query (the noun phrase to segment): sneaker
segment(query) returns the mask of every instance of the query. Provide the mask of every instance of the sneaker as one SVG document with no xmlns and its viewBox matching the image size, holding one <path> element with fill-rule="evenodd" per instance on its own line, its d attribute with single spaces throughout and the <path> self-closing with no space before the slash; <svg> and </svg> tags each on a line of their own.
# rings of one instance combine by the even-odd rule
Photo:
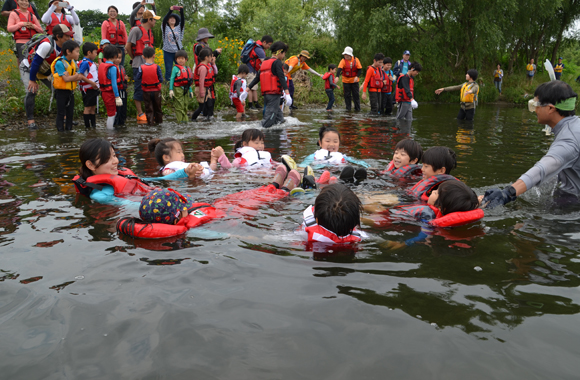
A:
<svg viewBox="0 0 580 380">
<path fill-rule="evenodd" d="M 334 176 L 333 176 L 329 178 L 328 184 L 336 184 L 338 181 L 338 179 Z"/>
<path fill-rule="evenodd" d="M 257 102 L 254 102 L 254 107 L 258 110 L 262 108 L 263 108 L 263 106 Z"/>
<path fill-rule="evenodd" d="M 243 119 L 248 118 L 248 115 L 244 113 L 241 115 L 241 118 L 245 118 Z"/>
<path fill-rule="evenodd" d="M 298 109 L 298 107 L 293 103 L 289 108 L 295 110 L 293 109 Z"/>
<path fill-rule="evenodd" d="M 145 114 L 143 112 L 142 114 L 137 116 L 137 122 L 140 123 L 147 122 L 147 118 Z"/>
<path fill-rule="evenodd" d="M 331 176 L 330 177 L 330 172 L 326 170 L 322 174 L 317 180 L 316 182 L 320 184 L 328 184 Z"/>
<path fill-rule="evenodd" d="M 248 108 L 248 111 L 253 112 L 259 112 L 259 109 L 258 109 L 252 105 L 251 104 Z"/>
<path fill-rule="evenodd" d="M 306 192 L 305 191 L 304 189 L 300 187 L 296 187 L 290 191 L 289 195 L 293 196 L 297 196 L 302 194 Z"/>
<path fill-rule="evenodd" d="M 33 122 L 33 123 L 28 124 L 28 129 L 33 130 L 34 130 L 38 129 L 38 125 L 37 127 L 36 123 Z"/>
<path fill-rule="evenodd" d="M 367 172 L 365 168 L 360 168 L 356 170 L 354 174 L 355 183 L 357 184 L 367 179 Z"/>
<path fill-rule="evenodd" d="M 285 181 L 287 177 L 288 173 L 288 171 L 285 165 L 283 164 L 279 164 L 276 169 L 274 178 L 273 183 L 279 184 L 278 185 L 278 187 L 282 187 L 281 186 Z"/>
<path fill-rule="evenodd" d="M 290 188 L 290 187 L 294 188 L 299 187 L 300 183 L 300 175 L 298 171 L 294 169 L 289 172 L 283 187 Z"/>
<path fill-rule="evenodd" d="M 297 166 L 295 162 L 291 157 L 287 155 L 283 155 L 280 159 L 281 163 L 285 165 L 288 171 L 295 170 L 297 169 Z"/>
<path fill-rule="evenodd" d="M 349 166 L 344 167 L 341 172 L 339 179 L 345 182 L 346 183 L 350 183 L 354 182 L 354 177 L 355 171 L 354 167 L 353 167 L 349 165 Z"/>
<path fill-rule="evenodd" d="M 307 166 L 304 170 L 301 187 L 304 189 L 316 189 L 316 180 L 314 176 L 314 172 L 310 166 Z"/>
</svg>

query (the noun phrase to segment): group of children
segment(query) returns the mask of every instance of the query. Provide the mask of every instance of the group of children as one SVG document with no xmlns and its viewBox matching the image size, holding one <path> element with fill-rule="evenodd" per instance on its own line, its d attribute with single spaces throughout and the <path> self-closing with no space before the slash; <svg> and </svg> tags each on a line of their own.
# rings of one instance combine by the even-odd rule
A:
<svg viewBox="0 0 580 380">
<path fill-rule="evenodd" d="M 405 207 L 385 208 L 398 202 L 396 198 L 382 193 L 360 194 L 365 199 L 364 206 L 351 184 L 366 181 L 368 164 L 348 158 L 340 152 L 341 137 L 339 131 L 331 127 L 322 127 L 319 133 L 318 150 L 300 165 L 304 167 L 302 175 L 292 157 L 282 156 L 277 163 L 264 148 L 264 133 L 257 129 L 247 129 L 236 144 L 233 163 L 229 161 L 222 147 L 212 149 L 210 163 L 186 163 L 182 145 L 178 140 L 171 138 L 152 140 L 148 146 L 159 164 L 161 177 L 149 178 L 167 180 L 204 177 L 208 179 L 221 167 L 225 170 L 235 166 L 243 170 L 274 169 L 271 185 L 224 196 L 213 203 L 193 206 L 194 199 L 171 190 L 161 190 L 136 177 L 130 170 L 117 168 L 119 161 L 111 144 L 103 139 L 92 139 L 82 145 L 79 154 L 82 166 L 79 175 L 73 179 L 78 192 L 99 202 L 116 204 L 135 203 L 125 198 L 130 195 L 145 195 L 139 207 L 140 218 L 130 223 L 123 223 L 122 233 L 137 237 L 160 237 L 183 232 L 183 228 L 190 228 L 224 215 L 242 215 L 252 209 L 254 216 L 261 204 L 278 200 L 294 193 L 321 188 L 314 205 L 304 211 L 304 219 L 301 229 L 308 234 L 308 240 L 332 244 L 357 242 L 366 236 L 359 228 L 363 209 L 372 215 L 368 222 L 378 225 L 386 218 L 411 216 L 434 226 L 453 226 L 474 221 L 483 217 L 483 211 L 479 208 L 480 200 L 471 189 L 449 174 L 456 166 L 455 153 L 450 148 L 438 146 L 423 152 L 421 145 L 412 139 L 402 140 L 396 145 L 392 160 L 379 175 L 412 178 L 421 173 L 422 179 L 407 191 L 417 199 L 417 203 Z M 333 177 L 329 170 L 324 170 L 316 180 L 311 164 L 316 168 L 342 166 L 339 178 Z M 344 165 L 348 162 L 354 163 L 358 168 Z M 194 212 L 195 217 L 187 217 Z"/>
</svg>

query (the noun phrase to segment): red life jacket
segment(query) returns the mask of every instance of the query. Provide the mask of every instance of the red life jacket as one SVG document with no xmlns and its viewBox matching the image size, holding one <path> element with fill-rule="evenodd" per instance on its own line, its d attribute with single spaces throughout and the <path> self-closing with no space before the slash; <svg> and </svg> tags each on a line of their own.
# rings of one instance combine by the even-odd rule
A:
<svg viewBox="0 0 580 380">
<path fill-rule="evenodd" d="M 325 90 L 335 88 L 333 87 L 334 81 L 333 83 L 334 78 L 334 75 L 329 72 L 327 72 L 323 75 L 322 80 L 323 78 L 325 86 Z"/>
<path fill-rule="evenodd" d="M 196 67 L 199 63 L 199 57 L 197 52 L 196 54 L 196 49 L 198 45 L 201 45 L 203 49 L 203 47 L 207 47 L 206 45 L 200 42 L 198 42 L 194 44 L 193 49 L 195 63 Z M 200 51 L 201 53 L 201 48 Z"/>
<path fill-rule="evenodd" d="M 409 81 L 410 91 L 413 97 L 414 95 L 414 79 L 406 74 L 402 75 L 397 78 L 396 94 L 395 98 L 396 102 L 411 102 L 411 98 L 408 97 L 407 94 L 400 84 L 401 77 L 402 78 L 406 76 L 409 77 Z"/>
<path fill-rule="evenodd" d="M 263 46 L 262 41 L 258 40 L 260 41 L 256 41 L 255 45 L 252 49 L 249 54 L 250 62 L 249 60 L 250 65 L 254 68 L 256 72 L 260 71 L 262 63 L 262 61 L 255 52 L 256 47 L 259 46 L 263 48 Z"/>
<path fill-rule="evenodd" d="M 282 93 L 282 88 L 278 77 L 272 73 L 272 66 L 276 59 L 274 58 L 269 58 L 262 62 L 260 73 L 260 77 L 261 89 L 262 94 L 276 94 L 278 95 Z"/>
<path fill-rule="evenodd" d="M 52 64 L 52 63 L 58 56 L 62 55 L 62 51 L 61 49 L 61 53 L 57 55 L 52 36 L 45 38 L 41 41 L 34 47 L 31 48 L 28 53 L 27 58 L 30 63 L 31 63 L 36 53 L 36 48 L 42 44 L 46 42 L 47 42 L 52 45 L 51 46 L 51 53 L 45 60 L 48 64 Z M 46 75 L 47 75 L 51 74 L 49 69 L 48 73 L 40 73 Z"/>
<path fill-rule="evenodd" d="M 98 70 L 98 75 L 100 90 L 103 92 L 113 92 L 112 83 L 111 79 L 107 77 L 108 69 L 113 66 L 117 68 L 117 78 L 121 77 L 120 76 L 119 68 L 112 63 L 108 63 L 104 62 L 99 65 Z"/>
<path fill-rule="evenodd" d="M 314 207 L 312 206 L 305 210 L 303 214 L 304 218 L 303 225 L 304 230 L 308 235 L 308 241 L 311 242 L 334 243 L 352 243 L 361 241 L 365 233 L 361 233 L 355 229 L 348 235 L 340 237 L 333 232 L 317 224 L 314 214 Z"/>
<path fill-rule="evenodd" d="M 37 33 L 35 29 L 31 28 L 23 27 L 16 30 L 13 34 L 14 40 L 21 39 L 30 39 L 33 35 Z M 18 15 L 21 22 L 28 22 L 33 23 L 33 12 L 31 7 L 28 8 L 28 20 L 26 16 L 16 9 L 13 11 Z"/>
<path fill-rule="evenodd" d="M 150 30 L 146 31 L 140 24 L 138 27 L 142 33 L 142 37 L 132 46 L 132 50 L 133 56 L 142 56 L 144 47 L 153 47 L 154 42 L 154 38 L 153 34 Z"/>
<path fill-rule="evenodd" d="M 454 212 L 446 215 L 442 215 L 439 209 L 431 205 L 412 205 L 410 206 L 398 206 L 390 210 L 395 214 L 400 214 L 409 215 L 418 220 L 424 220 L 430 225 L 436 227 L 454 227 L 474 222 L 483 218 L 485 213 L 482 209 L 478 208 L 474 210 L 461 212 Z"/>
<path fill-rule="evenodd" d="M 70 30 L 72 30 L 72 26 L 64 13 L 61 13 L 62 21 L 60 20 L 59 19 L 54 12 L 51 15 L 51 20 L 50 24 L 48 24 L 46 28 L 47 30 L 47 35 L 52 35 L 53 28 L 57 25 L 62 24 L 66 25 L 69 29 Z"/>
<path fill-rule="evenodd" d="M 121 28 L 121 23 L 123 23 L 119 20 L 115 20 L 117 21 L 117 26 L 113 26 L 115 25 L 110 21 L 110 18 L 105 21 L 109 22 L 108 35 L 108 40 L 110 41 L 111 45 L 125 45 L 127 41 L 126 40 L 126 33 L 122 33 L 122 32 L 124 28 L 124 24 Z M 114 28 L 114 32 L 112 32 L 111 28 Z"/>
<path fill-rule="evenodd" d="M 392 91 L 392 81 L 388 73 L 383 70 L 381 70 L 383 75 L 383 80 L 386 81 L 386 84 L 383 84 L 382 91 L 384 93 L 391 93 Z"/>
<path fill-rule="evenodd" d="M 345 59 L 343 59 L 345 63 L 344 67 L 342 69 L 342 75 L 345 77 L 349 77 L 349 78 L 358 76 L 357 75 L 358 70 L 357 67 L 357 61 L 355 57 L 353 55 L 352 60 L 348 61 Z"/>
<path fill-rule="evenodd" d="M 176 67 L 180 70 L 180 74 L 174 80 L 174 86 L 179 87 L 185 87 L 187 90 L 193 83 L 193 74 L 190 67 L 186 66 L 182 66 L 175 64 Z"/>
<path fill-rule="evenodd" d="M 136 19 L 134 22 L 134 24 L 132 28 L 135 27 L 141 26 L 141 21 L 140 19 Z"/>
<path fill-rule="evenodd" d="M 436 188 L 443 182 L 449 180 L 459 180 L 451 175 L 443 174 L 438 174 L 440 175 L 435 175 L 427 179 L 422 180 L 412 187 L 409 192 L 414 196 L 419 199 L 423 201 L 427 201 L 432 191 Z"/>
<path fill-rule="evenodd" d="M 122 66 L 118 66 L 117 86 L 119 90 L 123 90 L 127 88 L 126 71 L 124 67 Z"/>
<path fill-rule="evenodd" d="M 206 75 L 204 81 L 204 87 L 207 88 L 211 87 L 215 82 L 215 75 L 212 64 L 208 64 L 200 63 L 200 64 L 196 66 L 194 73 L 194 78 L 195 86 L 199 88 L 199 80 L 200 76 L 199 74 L 199 70 L 201 66 L 205 66 L 207 70 Z"/>
<path fill-rule="evenodd" d="M 188 210 L 188 216 L 179 220 L 176 225 L 172 225 L 161 223 L 146 223 L 134 218 L 123 218 L 118 221 L 116 225 L 117 232 L 134 238 L 153 239 L 157 239 L 177 236 L 184 233 L 188 230 L 211 221 L 211 220 L 224 217 L 225 213 L 205 203 L 194 203 Z"/>
<path fill-rule="evenodd" d="M 158 76 L 158 66 L 155 64 L 148 65 L 144 63 L 141 67 L 142 74 L 141 83 L 144 92 L 161 91 L 161 83 Z"/>
<path fill-rule="evenodd" d="M 376 68 L 372 66 L 368 66 L 367 72 L 369 68 L 373 70 L 373 74 L 370 79 L 369 82 L 370 92 L 379 92 L 382 90 L 383 84 L 383 80 L 382 69 L 380 68 Z M 371 91 L 372 88 L 375 91 Z"/>
<path fill-rule="evenodd" d="M 30 13 L 36 16 L 36 14 L 32 6 L 33 5 L 29 5 L 29 7 L 27 9 Z M 13 0 L 14 4 L 14 6 L 13 10 L 15 10 L 19 9 L 19 5 L 16 0 Z"/>
<path fill-rule="evenodd" d="M 413 164 L 406 165 L 396 169 L 394 165 L 394 161 L 391 161 L 385 170 L 380 174 L 387 174 L 398 178 L 403 177 L 415 175 L 419 175 L 421 172 L 421 165 Z"/>
<path fill-rule="evenodd" d="M 85 180 L 78 175 L 73 178 L 73 182 L 75 186 L 76 192 L 90 198 L 90 195 L 93 190 L 102 190 L 105 185 L 113 186 L 115 195 L 143 195 L 145 194 L 154 188 L 137 178 L 131 170 L 125 168 L 120 170 L 118 175 L 103 174 L 91 176 Z"/>
<path fill-rule="evenodd" d="M 88 72 L 85 76 L 88 80 L 98 81 L 98 69 L 96 79 L 93 75 L 94 69 L 93 71 L 93 67 L 96 64 L 87 58 L 83 58 L 79 64 L 78 66 L 79 68 L 84 61 L 88 62 L 89 68 Z M 81 80 L 80 82 L 79 80 L 79 85 L 83 91 L 85 91 L 93 88 L 90 84 L 86 82 Z"/>
</svg>

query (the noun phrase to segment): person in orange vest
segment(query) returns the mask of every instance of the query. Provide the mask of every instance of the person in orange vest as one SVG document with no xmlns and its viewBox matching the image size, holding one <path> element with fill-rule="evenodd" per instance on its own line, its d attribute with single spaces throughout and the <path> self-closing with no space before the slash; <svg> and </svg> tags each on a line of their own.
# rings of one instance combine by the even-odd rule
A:
<svg viewBox="0 0 580 380">
<path fill-rule="evenodd" d="M 345 105 L 347 111 L 351 111 L 352 103 L 354 101 L 354 111 L 360 111 L 359 83 L 359 78 L 362 74 L 362 66 L 360 63 L 359 59 L 353 56 L 353 50 L 351 47 L 347 46 L 342 53 L 343 57 L 338 66 L 337 77 L 343 76 L 342 77 Z"/>
<path fill-rule="evenodd" d="M 109 18 L 102 23 L 101 30 L 101 38 L 109 40 L 110 44 L 118 48 L 122 53 L 122 60 L 121 64 L 124 65 L 125 53 L 125 47 L 127 40 L 127 33 L 125 25 L 122 21 L 117 18 L 118 14 L 118 8 L 112 5 L 108 7 L 108 12 Z"/>
<path fill-rule="evenodd" d="M 292 105 L 289 107 L 292 109 L 297 109 L 294 100 L 294 83 L 292 79 L 293 74 L 300 70 L 306 70 L 322 78 L 322 75 L 318 73 L 307 65 L 306 60 L 310 59 L 309 52 L 303 49 L 298 56 L 292 56 L 284 62 L 289 66 L 288 71 L 289 91 L 292 98 Z"/>
<path fill-rule="evenodd" d="M 537 67 L 534 63 L 534 59 L 531 59 L 529 64 L 526 66 L 527 76 L 529 78 L 530 82 L 532 82 L 536 72 Z"/>
<path fill-rule="evenodd" d="M 50 2 L 50 6 L 46 13 L 42 16 L 41 20 L 46 26 L 48 36 L 51 35 L 53 29 L 56 25 L 63 24 L 67 26 L 71 30 L 73 29 L 73 25 L 79 25 L 80 21 L 75 11 L 73 6 L 71 6 L 69 2 L 65 1 L 67 4 L 66 8 L 59 5 L 62 1 L 58 0 L 54 0 Z M 71 15 L 66 15 L 65 8 L 70 11 Z M 76 42 L 82 43 L 82 41 L 78 41 Z"/>
<path fill-rule="evenodd" d="M 43 29 L 35 15 L 31 10 L 30 5 L 28 0 L 18 0 L 18 8 L 10 12 L 8 20 L 7 29 L 8 32 L 13 33 L 16 47 L 16 54 L 19 65 L 24 56 L 23 53 L 22 48 L 25 43 L 31 39 L 34 34 L 43 32 Z"/>
<path fill-rule="evenodd" d="M 143 51 L 143 56 L 145 63 L 141 65 L 135 81 L 140 80 L 143 91 L 145 110 L 148 124 L 151 125 L 158 123 L 162 123 L 163 119 L 163 115 L 161 105 L 161 85 L 163 81 L 163 76 L 160 67 L 155 63 L 155 49 L 152 47 L 146 47 Z"/>
<path fill-rule="evenodd" d="M 366 92 L 368 87 L 371 109 L 371 114 L 378 115 L 381 104 L 381 94 L 384 84 L 383 72 L 382 68 L 384 56 L 381 52 L 374 55 L 373 64 L 368 67 L 362 87 L 363 92 L 362 99 L 366 101 Z"/>
<path fill-rule="evenodd" d="M 466 82 L 462 84 L 438 89 L 434 93 L 438 95 L 444 92 L 455 91 L 460 90 L 460 110 L 457 119 L 462 120 L 467 120 L 469 121 L 474 119 L 475 109 L 477 105 L 479 91 L 479 87 L 476 81 L 479 73 L 474 69 L 469 69 L 466 74 Z"/>
<path fill-rule="evenodd" d="M 154 46 L 154 39 L 152 30 L 156 23 L 156 21 L 161 18 L 153 12 L 148 10 L 143 13 L 142 24 L 131 29 L 125 49 L 132 59 L 132 67 L 134 82 L 134 93 L 133 98 L 136 106 L 137 114 L 137 122 L 142 123 L 149 121 L 142 109 L 143 92 L 140 80 L 136 79 L 140 70 L 141 65 L 145 63 L 143 56 L 143 52 L 145 48 Z"/>
<path fill-rule="evenodd" d="M 560 80 L 563 70 L 565 67 L 565 66 L 562 61 L 564 59 L 561 57 L 558 58 L 558 62 L 555 66 L 554 64 L 554 71 L 556 79 L 556 80 Z"/>
</svg>

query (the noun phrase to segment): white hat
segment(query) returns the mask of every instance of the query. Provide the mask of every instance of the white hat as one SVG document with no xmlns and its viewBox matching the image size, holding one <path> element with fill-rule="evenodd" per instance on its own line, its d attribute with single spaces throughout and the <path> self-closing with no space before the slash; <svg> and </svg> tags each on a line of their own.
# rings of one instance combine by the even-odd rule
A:
<svg viewBox="0 0 580 380">
<path fill-rule="evenodd" d="M 346 48 L 345 46 L 344 53 L 343 51 L 342 55 L 348 55 L 353 56 L 353 49 L 351 47 L 347 46 Z"/>
</svg>

